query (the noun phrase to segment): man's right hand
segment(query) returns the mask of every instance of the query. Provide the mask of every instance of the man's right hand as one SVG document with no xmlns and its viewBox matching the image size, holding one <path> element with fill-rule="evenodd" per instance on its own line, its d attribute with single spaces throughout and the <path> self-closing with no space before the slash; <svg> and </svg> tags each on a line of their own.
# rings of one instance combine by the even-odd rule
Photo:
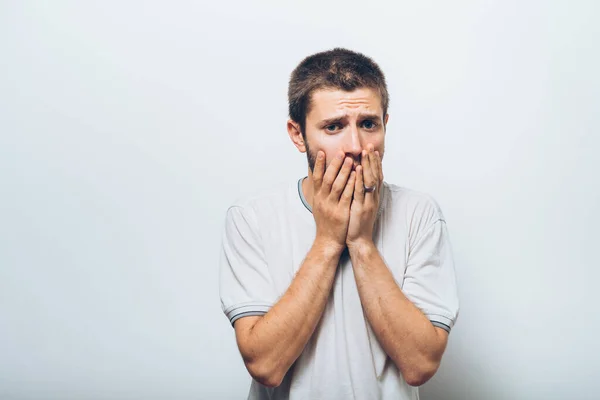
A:
<svg viewBox="0 0 600 400">
<path fill-rule="evenodd" d="M 326 161 L 324 152 L 319 150 L 313 172 L 313 216 L 317 226 L 316 239 L 335 247 L 341 252 L 346 247 L 346 238 L 350 215 L 350 207 L 353 196 L 356 174 L 352 169 L 353 161 L 343 153 L 339 153 L 325 170 Z"/>
<path fill-rule="evenodd" d="M 280 385 L 291 367 L 305 348 L 321 318 L 331 292 L 341 254 L 346 247 L 346 239 L 350 216 L 350 207 L 353 196 L 355 183 L 355 172 L 351 172 L 353 161 L 349 158 L 344 161 L 344 152 L 335 158 L 325 170 L 325 153 L 319 150 L 312 177 L 314 184 L 312 208 L 317 230 L 317 237 L 285 292 L 264 316 L 245 316 L 235 321 L 236 339 L 246 367 L 253 379 L 266 386 L 275 387 Z"/>
</svg>

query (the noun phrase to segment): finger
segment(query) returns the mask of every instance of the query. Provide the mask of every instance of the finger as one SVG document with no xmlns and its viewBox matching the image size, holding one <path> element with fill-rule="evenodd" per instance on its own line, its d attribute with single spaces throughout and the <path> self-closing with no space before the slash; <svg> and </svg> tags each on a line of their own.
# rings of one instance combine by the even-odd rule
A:
<svg viewBox="0 0 600 400">
<path fill-rule="evenodd" d="M 377 157 L 377 161 L 379 174 L 379 178 L 380 182 L 383 182 L 384 177 L 383 175 L 382 164 L 382 160 L 380 155 L 378 151 L 375 151 Z"/>
<path fill-rule="evenodd" d="M 313 184 L 316 189 L 319 189 L 321 186 L 325 168 L 325 153 L 319 150 L 317 154 L 317 158 L 314 166 L 312 175 L 313 179 Z"/>
<path fill-rule="evenodd" d="M 355 183 L 357 174 L 356 171 L 352 171 L 348 180 L 345 187 L 340 199 L 340 205 L 345 207 L 349 207 L 352 200 L 355 187 Z"/>
<path fill-rule="evenodd" d="M 359 165 L 359 166 L 356 167 L 356 174 L 354 192 L 354 201 L 359 201 L 357 202 L 362 203 L 364 200 L 364 188 L 363 171 L 363 167 Z"/>
<path fill-rule="evenodd" d="M 363 150 L 362 164 L 363 170 L 363 178 L 365 186 L 370 187 L 377 183 L 375 177 L 374 178 L 371 164 L 370 159 L 370 154 L 367 150 Z"/>
<path fill-rule="evenodd" d="M 344 161 L 344 152 L 339 152 L 334 158 L 329 165 L 326 170 L 323 177 L 323 181 L 322 188 L 327 190 L 327 192 L 331 191 L 332 184 L 333 184 Z"/>
<path fill-rule="evenodd" d="M 380 190 L 380 186 L 381 182 L 379 176 L 380 176 L 379 169 L 379 162 L 376 154 L 372 145 L 370 145 L 369 157 L 369 161 L 371 166 L 371 171 L 373 179 L 375 183 L 376 187 L 372 194 L 374 195 L 369 197 L 376 203 L 378 203 L 379 199 Z"/>
<path fill-rule="evenodd" d="M 331 195 L 334 199 L 339 200 L 341 194 L 345 187 L 352 168 L 353 163 L 352 158 L 346 157 L 343 164 L 341 169 L 334 182 L 331 191 Z"/>
<path fill-rule="evenodd" d="M 377 190 L 379 187 L 379 179 L 378 162 L 373 148 L 371 144 L 369 147 L 369 157 L 368 155 L 370 165 L 371 167 L 371 173 L 373 181 L 377 186 Z"/>
<path fill-rule="evenodd" d="M 371 169 L 371 173 L 373 180 L 378 182 L 378 175 L 376 157 L 374 152 L 371 146 L 368 152 L 368 156 Z"/>
</svg>

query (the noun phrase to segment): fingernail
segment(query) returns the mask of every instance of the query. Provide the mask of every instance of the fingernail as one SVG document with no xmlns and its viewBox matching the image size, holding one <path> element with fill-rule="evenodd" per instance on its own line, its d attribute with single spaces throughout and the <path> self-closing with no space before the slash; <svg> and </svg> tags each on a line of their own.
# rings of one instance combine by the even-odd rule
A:
<svg viewBox="0 0 600 400">
<path fill-rule="evenodd" d="M 341 160 L 342 159 L 343 159 L 345 155 L 342 153 L 338 153 L 337 156 L 337 158 Z"/>
<path fill-rule="evenodd" d="M 318 159 L 321 160 L 323 159 L 323 154 L 320 150 L 318 153 Z"/>
</svg>

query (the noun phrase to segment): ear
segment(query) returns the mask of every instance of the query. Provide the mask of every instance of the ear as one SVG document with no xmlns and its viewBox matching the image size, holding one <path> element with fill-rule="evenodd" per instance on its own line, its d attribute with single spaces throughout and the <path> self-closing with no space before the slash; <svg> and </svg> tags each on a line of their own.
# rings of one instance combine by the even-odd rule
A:
<svg viewBox="0 0 600 400">
<path fill-rule="evenodd" d="M 299 124 L 294 121 L 290 119 L 287 122 L 287 130 L 291 140 L 300 152 L 305 153 L 306 151 L 306 147 L 300 128 Z"/>
<path fill-rule="evenodd" d="M 387 124 L 389 119 L 389 114 L 386 114 L 384 118 L 384 126 L 386 126 L 387 128 Z"/>
</svg>

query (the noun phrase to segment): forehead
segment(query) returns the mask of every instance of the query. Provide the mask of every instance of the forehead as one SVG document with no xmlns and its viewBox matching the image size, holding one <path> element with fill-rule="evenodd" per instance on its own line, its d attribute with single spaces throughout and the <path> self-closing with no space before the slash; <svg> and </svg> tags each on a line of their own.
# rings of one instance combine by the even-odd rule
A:
<svg viewBox="0 0 600 400">
<path fill-rule="evenodd" d="M 306 118 L 317 119 L 327 118 L 337 114 L 349 114 L 363 112 L 367 111 L 382 115 L 381 98 L 377 90 L 369 88 L 358 88 L 352 91 L 346 91 L 339 89 L 318 89 L 312 93 L 310 111 Z"/>
</svg>

